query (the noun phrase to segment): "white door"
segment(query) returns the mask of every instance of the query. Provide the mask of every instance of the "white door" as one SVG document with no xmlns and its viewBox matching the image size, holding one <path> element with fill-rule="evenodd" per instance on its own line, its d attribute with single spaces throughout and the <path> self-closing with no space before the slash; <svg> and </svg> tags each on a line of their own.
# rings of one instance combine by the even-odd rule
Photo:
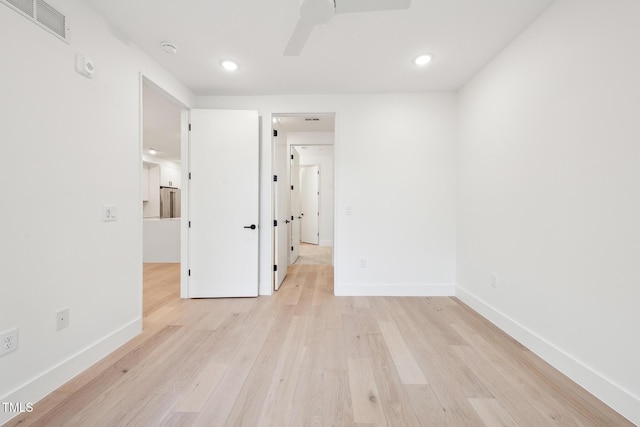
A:
<svg viewBox="0 0 640 427">
<path fill-rule="evenodd" d="M 291 165 L 290 169 L 291 201 L 291 231 L 290 235 L 291 237 L 291 254 L 289 262 L 291 264 L 295 263 L 299 255 L 299 251 L 301 228 L 301 221 L 302 215 L 300 197 L 300 155 L 298 151 L 295 147 L 291 147 Z"/>
<path fill-rule="evenodd" d="M 200 110 L 191 110 L 190 116 L 191 126 L 189 145 L 189 223 L 188 263 L 189 267 L 188 294 L 189 298 L 214 297 L 252 297 L 258 295 L 259 141 L 259 122 L 258 113 L 254 111 Z"/>
<path fill-rule="evenodd" d="M 301 167 L 301 209 L 302 213 L 301 226 L 301 241 L 303 242 L 317 245 L 319 242 L 319 230 L 318 226 L 319 222 L 319 168 L 316 164 L 315 166 L 305 166 Z"/>
<path fill-rule="evenodd" d="M 273 183 L 274 197 L 274 213 L 273 217 L 275 221 L 273 243 L 274 241 L 274 265 L 276 266 L 274 273 L 274 289 L 278 290 L 287 273 L 289 248 L 289 227 L 290 221 L 289 206 L 289 194 L 287 170 L 287 147 L 286 142 L 282 137 L 274 136 L 273 143 L 273 159 L 274 179 Z"/>
</svg>

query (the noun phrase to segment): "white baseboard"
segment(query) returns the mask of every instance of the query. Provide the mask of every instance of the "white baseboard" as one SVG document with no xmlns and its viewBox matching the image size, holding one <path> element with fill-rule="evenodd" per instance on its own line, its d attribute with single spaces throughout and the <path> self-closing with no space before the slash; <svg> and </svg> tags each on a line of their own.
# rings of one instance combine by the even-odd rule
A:
<svg viewBox="0 0 640 427">
<path fill-rule="evenodd" d="M 430 296 L 455 296 L 455 286 L 451 284 L 420 284 L 412 285 L 408 284 L 398 285 L 389 284 L 371 285 L 348 285 L 335 284 L 333 293 L 337 296 L 419 296 L 423 297 Z"/>
<path fill-rule="evenodd" d="M 105 337 L 43 373 L 34 378 L 19 388 L 0 398 L 0 402 L 23 403 L 35 403 L 55 390 L 106 356 L 137 335 L 142 331 L 142 318 L 138 318 L 116 331 Z M 0 425 L 2 425 L 20 413 L 5 412 L 0 406 Z"/>
<path fill-rule="evenodd" d="M 493 307 L 460 286 L 456 286 L 455 295 L 463 302 L 468 305 L 481 315 L 528 348 L 534 353 L 619 413 L 635 424 L 640 426 L 640 397 L 634 395 L 629 391 L 618 385 L 534 332 Z"/>
</svg>

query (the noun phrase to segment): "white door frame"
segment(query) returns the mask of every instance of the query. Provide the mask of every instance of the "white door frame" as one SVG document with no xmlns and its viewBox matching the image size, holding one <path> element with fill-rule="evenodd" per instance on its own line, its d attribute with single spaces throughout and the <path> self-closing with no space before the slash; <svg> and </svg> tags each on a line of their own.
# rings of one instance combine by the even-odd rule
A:
<svg viewBox="0 0 640 427">
<path fill-rule="evenodd" d="M 333 236 L 332 265 L 336 268 L 337 252 L 336 248 L 338 240 L 336 223 L 337 211 L 336 201 L 339 193 L 337 173 L 339 161 L 336 148 L 338 144 L 339 137 L 337 124 L 340 116 L 336 113 L 332 112 L 334 116 L 334 135 L 332 147 L 333 169 L 333 203 L 334 201 L 332 216 L 333 214 Z M 297 116 L 313 116 L 319 114 L 327 114 L 315 112 L 311 113 L 297 112 L 292 113 L 272 112 L 270 118 L 271 126 L 269 131 L 269 135 L 273 135 L 274 126 L 273 125 L 273 119 L 278 117 Z M 275 251 L 273 250 L 274 240 L 274 233 L 270 233 L 272 241 L 271 244 L 272 251 L 270 259 L 273 261 L 275 256 Z M 272 146 L 270 151 L 273 156 L 274 150 L 274 139 L 270 137 Z M 274 164 L 272 160 L 270 177 L 274 176 Z M 271 199 L 272 207 L 275 202 L 275 196 L 272 189 L 272 195 Z M 273 275 L 271 290 L 274 293 L 274 284 L 275 276 Z M 270 224 L 274 220 L 272 208 L 271 219 Z"/>
<path fill-rule="evenodd" d="M 287 171 L 287 148 L 286 144 L 278 144 L 278 137 L 273 129 L 272 138 L 272 214 L 273 222 L 272 243 L 274 274 L 272 292 L 277 290 L 287 275 L 289 252 L 289 226 L 290 222 L 289 217 L 289 197 Z M 280 247 L 284 239 L 287 243 L 284 247 Z M 282 139 L 283 135 L 278 136 Z"/>
<path fill-rule="evenodd" d="M 147 76 L 141 72 L 139 74 L 139 152 L 140 174 L 138 182 L 138 187 L 140 187 L 139 183 L 142 178 L 143 130 L 143 87 L 145 83 L 154 90 L 156 90 L 164 96 L 172 103 L 180 109 L 181 121 L 181 135 L 180 139 L 181 151 L 181 158 L 183 165 L 188 164 L 189 155 L 188 140 L 189 107 L 170 94 L 167 90 Z M 181 255 L 180 298 L 187 298 L 188 280 L 187 258 L 188 238 L 188 221 L 181 221 L 180 237 Z M 188 207 L 188 198 L 186 192 L 181 199 L 181 216 L 187 219 L 189 214 Z M 188 181 L 188 167 L 181 167 L 181 180 L 184 187 Z M 140 212 L 141 230 L 144 229 L 142 207 L 141 203 Z M 140 291 L 142 294 L 142 272 L 140 278 Z"/>
</svg>

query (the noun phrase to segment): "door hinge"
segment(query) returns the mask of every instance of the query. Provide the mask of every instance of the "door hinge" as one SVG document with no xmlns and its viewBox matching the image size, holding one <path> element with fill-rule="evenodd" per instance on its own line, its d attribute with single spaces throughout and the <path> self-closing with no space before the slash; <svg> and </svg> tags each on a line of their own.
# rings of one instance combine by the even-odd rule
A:
<svg viewBox="0 0 640 427">
<path fill-rule="evenodd" d="M 274 267 L 273 271 L 276 272 L 278 271 L 277 265 L 272 266 Z"/>
<path fill-rule="evenodd" d="M 273 136 L 276 137 L 278 136 L 278 132 L 275 128 L 273 131 Z"/>
<path fill-rule="evenodd" d="M 294 251 L 294 247 L 292 245 L 291 247 L 291 251 Z"/>
<path fill-rule="evenodd" d="M 295 159 L 294 158 L 294 156 L 292 153 L 291 155 L 291 160 Z"/>
<path fill-rule="evenodd" d="M 291 186 L 291 190 L 294 190 L 294 186 L 292 184 Z"/>
<path fill-rule="evenodd" d="M 188 221 L 188 228 L 191 228 L 191 221 Z"/>
<path fill-rule="evenodd" d="M 189 268 L 188 272 L 188 276 L 191 276 L 191 271 Z"/>
<path fill-rule="evenodd" d="M 273 225 L 277 227 L 278 225 L 278 224 L 277 220 L 274 220 L 273 223 Z"/>
<path fill-rule="evenodd" d="M 276 182 L 278 181 L 278 179 L 277 175 L 273 175 L 273 181 Z"/>
<path fill-rule="evenodd" d="M 190 180 L 192 176 L 190 171 L 188 174 L 188 179 Z"/>
<path fill-rule="evenodd" d="M 192 130 L 192 126 L 190 123 L 188 126 L 188 130 L 191 131 Z"/>
<path fill-rule="evenodd" d="M 291 216 L 291 221 L 294 221 L 294 216 Z"/>
</svg>

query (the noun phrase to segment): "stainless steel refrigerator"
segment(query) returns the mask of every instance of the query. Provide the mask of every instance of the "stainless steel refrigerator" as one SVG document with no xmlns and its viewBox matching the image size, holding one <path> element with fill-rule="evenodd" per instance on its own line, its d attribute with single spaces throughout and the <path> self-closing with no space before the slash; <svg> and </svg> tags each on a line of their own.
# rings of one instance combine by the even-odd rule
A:
<svg viewBox="0 0 640 427">
<path fill-rule="evenodd" d="M 180 218 L 181 214 L 181 202 L 180 189 L 171 187 L 164 187 L 160 186 L 160 218 Z"/>
</svg>

